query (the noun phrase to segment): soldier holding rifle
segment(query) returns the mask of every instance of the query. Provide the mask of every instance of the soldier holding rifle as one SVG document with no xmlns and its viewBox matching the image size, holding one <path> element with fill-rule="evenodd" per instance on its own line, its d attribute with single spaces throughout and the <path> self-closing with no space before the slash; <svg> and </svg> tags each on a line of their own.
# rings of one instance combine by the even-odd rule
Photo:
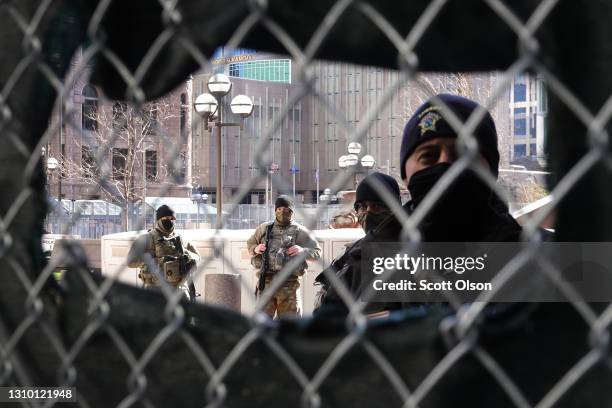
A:
<svg viewBox="0 0 612 408">
<path fill-rule="evenodd" d="M 256 294 L 260 295 L 285 266 L 291 267 L 291 272 L 280 287 L 266 305 L 263 311 L 271 317 L 286 315 L 301 315 L 300 299 L 298 292 L 300 285 L 300 278 L 305 274 L 308 267 L 306 260 L 318 260 L 321 255 L 321 249 L 310 231 L 293 220 L 294 206 L 293 202 L 288 196 L 280 195 L 275 202 L 275 220 L 261 224 L 247 242 L 248 250 L 251 256 L 251 263 L 257 269 L 258 279 Z M 302 262 L 297 262 L 294 257 L 300 257 Z"/>
<path fill-rule="evenodd" d="M 183 291 L 189 300 L 194 301 L 197 295 L 192 279 L 191 273 L 200 257 L 196 248 L 175 232 L 175 223 L 176 219 L 174 211 L 168 205 L 161 205 L 156 212 L 156 221 L 155 228 L 140 236 L 132 246 L 128 255 L 128 267 L 139 268 L 138 277 L 143 283 L 145 289 L 155 289 L 160 287 L 160 277 L 165 279 L 167 283 L 179 290 Z M 146 254 L 151 255 L 148 263 Z"/>
</svg>

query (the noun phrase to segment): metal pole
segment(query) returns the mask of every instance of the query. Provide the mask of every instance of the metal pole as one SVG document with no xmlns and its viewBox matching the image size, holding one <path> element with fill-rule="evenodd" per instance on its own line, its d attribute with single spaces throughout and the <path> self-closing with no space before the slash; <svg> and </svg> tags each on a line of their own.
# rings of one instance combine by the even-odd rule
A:
<svg viewBox="0 0 612 408">
<path fill-rule="evenodd" d="M 197 201 L 197 229 L 200 229 L 200 203 L 201 199 Z"/>
<path fill-rule="evenodd" d="M 319 161 L 319 154 L 317 151 L 316 158 L 316 201 L 317 209 L 318 211 L 319 203 L 319 197 L 320 187 L 319 182 L 320 184 Z"/>
<path fill-rule="evenodd" d="M 60 93 L 59 119 L 60 123 L 59 142 L 60 146 L 59 147 L 58 186 L 58 198 L 60 213 L 59 211 L 58 224 L 58 228 L 60 235 L 62 232 L 63 205 L 62 202 L 62 188 L 61 184 L 62 174 L 63 157 L 64 152 L 63 145 L 63 98 Z"/>
<path fill-rule="evenodd" d="M 47 196 L 44 198 L 50 202 L 51 202 L 51 195 L 49 181 L 50 183 L 49 176 L 49 170 L 47 166 L 47 158 L 45 155 L 44 160 L 44 167 L 46 179 L 46 183 L 45 188 L 47 191 Z M 52 233 L 50 220 L 50 216 L 48 214 L 46 218 L 45 217 L 46 224 L 44 228 L 46 229 L 48 233 Z"/>
<path fill-rule="evenodd" d="M 296 179 L 295 175 L 296 171 L 295 164 L 295 154 L 293 154 L 292 174 L 292 178 L 293 196 L 293 200 L 295 200 Z"/>
<path fill-rule="evenodd" d="M 49 170 L 47 166 L 47 161 L 49 149 L 49 144 L 47 141 L 46 147 L 42 147 L 42 158 L 44 167 L 45 175 L 45 180 L 46 184 L 45 185 L 46 195 L 45 199 L 47 200 L 51 198 L 51 193 L 49 183 Z M 49 229 L 50 225 L 49 220 L 49 214 L 45 219 L 46 225 L 45 223 L 44 229 L 51 233 L 53 232 Z"/>
<path fill-rule="evenodd" d="M 208 220 L 207 221 L 208 206 L 206 201 L 202 201 L 207 205 L 205 205 L 204 218 L 204 223 L 207 224 Z"/>
<path fill-rule="evenodd" d="M 142 198 L 143 206 L 143 229 L 146 230 L 147 228 L 147 223 L 146 212 L 147 214 L 146 205 L 146 148 L 143 142 L 143 154 L 142 159 L 143 170 L 142 174 L 143 178 L 143 200 Z"/>
<path fill-rule="evenodd" d="M 269 173 L 268 169 L 266 169 L 266 178 L 265 193 L 266 219 L 270 218 L 269 217 L 269 197 L 268 195 L 269 183 L 268 181 Z"/>
<path fill-rule="evenodd" d="M 222 133 L 221 135 L 222 127 L 222 118 L 221 101 L 218 104 L 218 118 L 216 124 L 217 153 L 217 176 L 216 199 L 217 221 L 217 226 L 221 227 L 222 209 L 222 173 L 221 175 L 222 167 L 221 161 L 222 159 Z"/>
</svg>

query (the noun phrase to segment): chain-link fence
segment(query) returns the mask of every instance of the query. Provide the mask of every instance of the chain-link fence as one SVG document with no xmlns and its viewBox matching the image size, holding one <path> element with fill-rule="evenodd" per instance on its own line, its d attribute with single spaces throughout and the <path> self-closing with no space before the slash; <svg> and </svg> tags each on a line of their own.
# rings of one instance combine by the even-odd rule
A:
<svg viewBox="0 0 612 408">
<path fill-rule="evenodd" d="M 566 285 L 550 263 L 538 257 L 538 225 L 555 209 L 560 241 L 606 241 L 610 232 L 608 122 L 611 113 L 608 38 L 612 5 L 607 2 L 522 1 L 511 4 L 499 0 L 410 2 L 324 1 L 318 2 L 244 1 L 230 5 L 219 1 L 110 1 L 88 2 L 45 0 L 1 3 L 3 58 L 0 103 L 3 148 L 0 169 L 5 194 L 1 200 L 0 255 L 5 269 L 0 287 L 0 386 L 75 386 L 79 406 L 410 406 L 611 406 L 609 332 L 612 309 L 608 304 L 591 304 Z M 290 108 L 307 94 L 326 109 L 352 141 L 361 142 L 381 111 L 406 82 L 419 89 L 419 70 L 502 70 L 502 78 L 484 107 L 492 106 L 516 75 L 530 69 L 546 80 L 551 98 L 550 151 L 555 180 L 550 205 L 524 225 L 521 238 L 529 244 L 500 271 L 495 280 L 503 287 L 529 262 L 537 262 L 536 273 L 548 276 L 565 296 L 566 303 L 498 305 L 485 295 L 474 303 L 415 304 L 381 319 L 369 319 L 366 308 L 373 293 L 363 293 L 359 302 L 332 271 L 327 274 L 349 312 L 345 316 L 308 320 L 271 321 L 261 310 L 298 263 L 292 260 L 258 298 L 251 296 L 256 311 L 247 317 L 225 309 L 187 303 L 163 280 L 160 292 L 145 291 L 116 282 L 126 263 L 101 279 L 90 275 L 82 249 L 77 244 L 65 247 L 72 266 L 62 286 L 53 285 L 54 263 L 45 264 L 39 243 L 46 211 L 40 150 L 66 126 L 82 132 L 82 124 L 73 119 L 46 129 L 56 96 L 64 102 L 67 119 L 76 108 L 66 94 L 86 66 L 93 64 L 92 79 L 111 97 L 126 101 L 143 115 L 144 102 L 161 96 L 197 69 L 212 72 L 209 56 L 220 46 L 256 48 L 289 55 L 297 66 L 297 89 L 252 151 L 260 173 L 242 181 L 230 202 L 239 203 L 267 174 L 266 150 Z M 373 64 L 400 69 L 397 79 L 353 128 L 314 86 L 311 66 L 315 58 Z M 420 225 L 445 191 L 469 169 L 500 196 L 505 195 L 490 172 L 477 160 L 478 144 L 474 131 L 487 112 L 481 107 L 464 123 L 445 105 L 440 112 L 459 136 L 463 150 L 450 169 L 409 217 L 391 200 L 385 199 L 403 226 L 402 241 L 408 245 L 420 242 Z M 223 262 L 227 270 L 236 270 L 220 239 L 199 264 L 195 276 L 202 274 L 210 262 Z M 155 131 L 179 168 L 180 146 L 158 122 Z M 217 233 L 232 219 L 251 219 L 235 206 L 217 222 Z M 297 214 L 312 229 L 328 207 L 323 202 L 314 214 Z M 67 232 L 83 218 L 77 207 L 61 223 Z M 99 189 L 113 181 L 113 169 L 100 166 Z M 348 172 L 334 179 L 330 191 L 340 191 L 354 174 Z M 276 191 L 291 191 L 291 184 L 280 177 L 271 178 Z M 59 402 L 53 400 L 21 401 L 22 406 L 52 406 Z M 70 67 L 71 56 L 82 45 L 82 66 Z M 244 281 L 242 290 L 252 295 L 254 287 Z M 162 198 L 173 185 L 168 182 L 158 195 Z M 92 161 L 103 162 L 101 150 Z M 119 136 L 107 140 L 111 147 Z"/>
</svg>

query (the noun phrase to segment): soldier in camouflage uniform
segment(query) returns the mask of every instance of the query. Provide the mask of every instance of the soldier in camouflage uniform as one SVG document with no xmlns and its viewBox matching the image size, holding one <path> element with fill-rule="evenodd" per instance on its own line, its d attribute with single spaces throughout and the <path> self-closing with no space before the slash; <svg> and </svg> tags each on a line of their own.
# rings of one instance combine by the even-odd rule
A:
<svg viewBox="0 0 612 408">
<path fill-rule="evenodd" d="M 321 249 L 316 240 L 308 229 L 292 220 L 294 207 L 292 200 L 288 196 L 280 195 L 275 202 L 275 220 L 261 224 L 247 242 L 248 250 L 251 256 L 251 263 L 257 270 L 257 276 L 265 272 L 265 282 L 266 288 L 286 264 L 290 262 L 291 258 L 300 255 L 305 259 L 292 272 L 266 305 L 263 311 L 271 317 L 286 315 L 300 315 L 301 311 L 298 291 L 300 284 L 300 277 L 304 275 L 308 266 L 306 260 L 318 260 L 321 255 Z M 269 248 L 266 247 L 266 233 L 269 226 L 272 228 L 270 233 Z M 262 271 L 263 260 L 264 256 L 268 257 L 267 267 L 266 271 Z"/>
<path fill-rule="evenodd" d="M 138 238 L 130 249 L 128 256 L 128 266 L 140 269 L 138 276 L 143 283 L 145 289 L 159 288 L 160 284 L 157 274 L 149 268 L 151 263 L 147 264 L 145 254 L 149 254 L 160 273 L 170 285 L 184 292 L 187 298 L 193 301 L 196 295 L 195 290 L 190 274 L 200 257 L 195 247 L 175 233 L 175 213 L 168 205 L 161 205 L 156 212 L 156 223 L 154 228 Z"/>
</svg>

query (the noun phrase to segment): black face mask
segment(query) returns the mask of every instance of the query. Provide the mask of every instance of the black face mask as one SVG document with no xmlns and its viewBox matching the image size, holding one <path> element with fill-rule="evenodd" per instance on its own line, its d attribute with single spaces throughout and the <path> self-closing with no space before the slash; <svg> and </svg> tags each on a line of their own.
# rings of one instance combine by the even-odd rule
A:
<svg viewBox="0 0 612 408">
<path fill-rule="evenodd" d="M 284 211 L 282 212 L 276 212 L 275 214 L 275 218 L 278 224 L 285 226 L 290 224 L 292 219 L 293 213 L 294 212 L 290 212 Z"/>
<path fill-rule="evenodd" d="M 389 210 L 381 213 L 376 214 L 368 212 L 363 213 L 359 213 L 358 218 L 358 222 L 366 234 L 378 227 L 384 219 L 385 220 L 390 214 Z"/>
<path fill-rule="evenodd" d="M 440 241 L 479 241 L 482 237 L 482 231 L 491 226 L 491 218 L 501 209 L 507 212 L 507 208 L 487 184 L 471 170 L 466 170 L 457 178 L 434 205 L 421 224 L 421 230 L 425 240 Z M 447 163 L 440 163 L 417 172 L 413 174 L 408 185 L 408 189 L 412 198 L 412 210 L 418 206 L 440 178 L 452 165 Z"/>
<path fill-rule="evenodd" d="M 161 225 L 165 231 L 170 232 L 172 232 L 175 226 L 175 220 L 165 219 L 160 221 Z"/>
</svg>

